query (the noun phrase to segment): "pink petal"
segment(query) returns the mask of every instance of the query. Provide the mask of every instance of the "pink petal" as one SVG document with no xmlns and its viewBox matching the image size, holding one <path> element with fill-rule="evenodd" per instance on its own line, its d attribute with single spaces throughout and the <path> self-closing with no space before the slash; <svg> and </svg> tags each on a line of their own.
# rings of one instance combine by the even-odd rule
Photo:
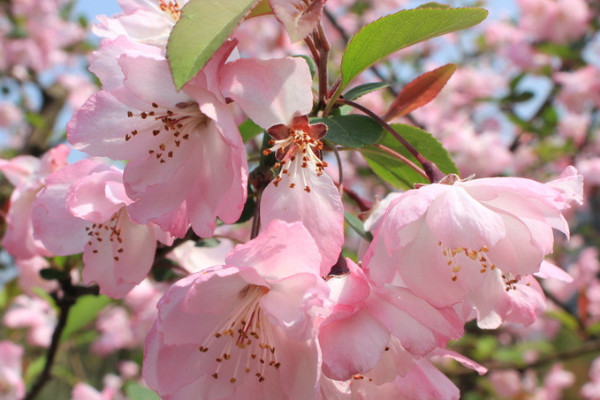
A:
<svg viewBox="0 0 600 400">
<path fill-rule="evenodd" d="M 492 247 L 507 234 L 501 217 L 488 209 L 474 199 L 463 188 L 456 186 L 449 186 L 445 194 L 441 195 L 431 203 L 427 213 L 427 224 L 437 239 L 442 241 L 443 245 L 449 248 L 455 248 L 462 247 L 477 250 L 485 246 Z"/>
<path fill-rule="evenodd" d="M 345 313 L 339 312 L 322 324 L 319 333 L 319 340 L 323 357 L 323 371 L 328 377 L 338 380 L 349 380 L 353 375 L 367 372 L 375 366 L 381 357 L 390 339 L 390 335 L 386 327 L 365 310 L 361 310 L 354 313 Z"/>
<path fill-rule="evenodd" d="M 309 114 L 312 108 L 312 79 L 308 66 L 302 58 L 285 58 L 283 59 L 262 60 L 252 59 L 241 59 L 225 64 L 221 72 L 221 76 L 224 95 L 233 99 L 254 122 L 266 129 L 277 124 L 289 124 L 294 116 Z"/>
<path fill-rule="evenodd" d="M 270 0 L 269 2 L 277 19 L 285 26 L 290 36 L 291 41 L 294 42 L 301 40 L 317 28 L 322 17 L 323 9 L 326 0 L 311 0 L 307 1 L 299 0 Z"/>
<path fill-rule="evenodd" d="M 311 273 L 320 277 L 321 256 L 313 238 L 304 226 L 299 222 L 287 223 L 281 220 L 272 220 L 259 236 L 245 244 L 236 246 L 233 252 L 227 256 L 226 261 L 227 265 L 251 266 L 270 281 L 277 281 L 301 273 Z"/>
<path fill-rule="evenodd" d="M 261 223 L 266 227 L 272 220 L 279 219 L 289 222 L 300 221 L 315 239 L 321 255 L 321 275 L 324 276 L 328 274 L 331 268 L 338 260 L 344 240 L 344 209 L 339 192 L 330 177 L 326 173 L 319 176 L 311 170 L 300 167 L 300 162 L 296 161 L 289 166 L 290 173 L 283 175 L 282 179 L 276 187 L 272 181 L 263 192 L 261 202 Z"/>
</svg>

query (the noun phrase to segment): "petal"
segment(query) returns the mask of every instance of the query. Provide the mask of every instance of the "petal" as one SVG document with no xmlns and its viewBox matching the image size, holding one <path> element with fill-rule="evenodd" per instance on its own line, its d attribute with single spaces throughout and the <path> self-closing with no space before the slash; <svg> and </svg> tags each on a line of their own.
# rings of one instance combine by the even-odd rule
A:
<svg viewBox="0 0 600 400">
<path fill-rule="evenodd" d="M 390 339 L 390 335 L 386 327 L 371 315 L 368 311 L 363 309 L 353 313 L 337 312 L 320 326 L 319 337 L 320 346 L 323 353 L 323 371 L 328 377 L 338 380 L 349 380 L 353 375 L 367 372 L 375 366 L 383 354 Z"/>
<path fill-rule="evenodd" d="M 320 277 L 321 258 L 314 240 L 305 227 L 300 222 L 288 223 L 281 220 L 274 220 L 267 225 L 266 229 L 255 238 L 245 244 L 236 246 L 233 252 L 226 257 L 227 265 L 251 266 L 263 276 L 272 281 L 280 280 L 301 273 L 310 273 Z"/>
<path fill-rule="evenodd" d="M 294 116 L 309 114 L 312 108 L 312 79 L 308 66 L 302 58 L 284 58 L 268 60 L 241 59 L 225 64 L 221 72 L 222 84 L 224 95 L 233 99 L 254 122 L 266 129 L 277 124 L 289 124 Z"/>
<path fill-rule="evenodd" d="M 437 239 L 441 240 L 444 246 L 451 248 L 457 248 L 462 247 L 477 250 L 485 246 L 491 247 L 504 237 L 506 233 L 502 219 L 499 215 L 491 211 L 473 198 L 463 188 L 456 186 L 448 186 L 447 192 L 432 202 L 427 213 L 427 224 Z"/>
<path fill-rule="evenodd" d="M 338 189 L 327 174 L 317 175 L 314 171 L 301 167 L 299 159 L 290 163 L 288 174 L 284 174 L 277 187 L 272 181 L 263 192 L 261 200 L 261 223 L 266 226 L 275 219 L 279 219 L 289 222 L 300 221 L 312 235 L 315 240 L 321 255 L 321 276 L 327 275 L 339 257 L 344 240 L 344 209 Z"/>
<path fill-rule="evenodd" d="M 323 9 L 326 0 L 312 0 L 308 1 L 298 0 L 268 0 L 277 19 L 285 26 L 290 36 L 291 41 L 294 42 L 301 40 L 317 28 L 322 17 Z"/>
</svg>

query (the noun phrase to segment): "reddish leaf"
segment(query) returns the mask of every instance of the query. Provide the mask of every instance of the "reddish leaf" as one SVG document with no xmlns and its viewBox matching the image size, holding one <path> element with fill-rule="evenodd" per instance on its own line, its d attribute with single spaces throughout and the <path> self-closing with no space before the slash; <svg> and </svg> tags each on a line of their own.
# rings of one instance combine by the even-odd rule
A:
<svg viewBox="0 0 600 400">
<path fill-rule="evenodd" d="M 419 76 L 404 87 L 392 104 L 384 117 L 385 120 L 390 120 L 394 118 L 406 115 L 416 109 L 423 106 L 435 98 L 445 85 L 456 69 L 456 64 L 448 64 Z"/>
</svg>

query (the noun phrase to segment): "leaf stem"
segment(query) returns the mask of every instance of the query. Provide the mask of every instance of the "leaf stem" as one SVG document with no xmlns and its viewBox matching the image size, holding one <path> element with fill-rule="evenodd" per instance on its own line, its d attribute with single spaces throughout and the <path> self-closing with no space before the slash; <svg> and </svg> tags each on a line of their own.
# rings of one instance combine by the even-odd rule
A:
<svg viewBox="0 0 600 400">
<path fill-rule="evenodd" d="M 425 177 L 432 183 L 436 182 L 442 179 L 444 176 L 435 164 L 434 164 L 428 160 L 393 128 L 385 121 L 371 110 L 355 102 L 344 99 L 338 99 L 337 102 L 339 103 L 348 105 L 361 111 L 371 117 L 398 140 L 419 162 L 422 166 L 425 173 Z"/>
</svg>

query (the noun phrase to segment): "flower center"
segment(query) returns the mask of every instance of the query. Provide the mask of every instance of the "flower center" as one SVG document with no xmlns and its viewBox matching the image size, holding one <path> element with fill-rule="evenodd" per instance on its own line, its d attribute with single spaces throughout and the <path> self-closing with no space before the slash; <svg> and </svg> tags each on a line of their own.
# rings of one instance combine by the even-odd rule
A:
<svg viewBox="0 0 600 400">
<path fill-rule="evenodd" d="M 105 241 L 112 243 L 118 243 L 119 245 L 113 258 L 115 261 L 119 261 L 119 254 L 123 253 L 125 249 L 121 245 L 123 242 L 122 233 L 119 222 L 120 220 L 119 216 L 121 211 L 120 211 L 112 215 L 111 219 L 104 223 L 94 223 L 85 227 L 85 229 L 89 238 L 88 244 L 91 248 L 93 253 L 95 254 L 99 252 L 98 247 Z"/>
<path fill-rule="evenodd" d="M 166 2 L 165 0 L 158 0 L 158 3 L 161 10 L 171 17 L 171 18 L 174 22 L 178 21 L 181 14 L 181 9 L 177 3 L 176 1 L 170 1 Z"/>
<path fill-rule="evenodd" d="M 277 360 L 274 328 L 268 321 L 260 308 L 259 301 L 268 291 L 266 287 L 254 285 L 248 285 L 240 293 L 241 303 L 237 310 L 226 318 L 223 324 L 210 335 L 199 348 L 200 353 L 205 353 L 210 357 L 215 357 L 216 367 L 211 375 L 215 379 L 229 378 L 229 382 L 233 384 L 237 382 L 243 374 L 253 374 L 259 382 L 265 382 L 267 373 L 267 367 L 277 371 L 281 366 L 281 362 Z"/>
<path fill-rule="evenodd" d="M 197 102 L 177 103 L 175 111 L 160 106 L 156 103 L 151 103 L 153 110 L 136 113 L 132 111 L 127 112 L 128 118 L 139 118 L 143 120 L 139 130 L 136 129 L 125 135 L 125 141 L 134 140 L 141 132 L 146 133 L 151 133 L 153 138 L 163 140 L 151 140 L 152 144 L 148 150 L 149 155 L 153 155 L 157 161 L 162 164 L 173 158 L 175 153 L 182 143 L 190 139 L 190 132 L 200 126 L 208 124 L 208 119 L 198 108 Z"/>
<path fill-rule="evenodd" d="M 464 247 L 449 248 L 444 246 L 440 240 L 437 245 L 442 248 L 442 254 L 448 259 L 447 264 L 451 269 L 452 273 L 452 281 L 456 281 L 458 278 L 458 273 L 462 268 L 462 263 L 457 262 L 457 258 L 462 258 L 462 262 L 470 263 L 474 262 L 479 264 L 479 272 L 482 273 L 496 269 L 498 267 L 490 261 L 487 255 L 489 248 L 484 245 L 480 249 L 476 250 Z M 506 291 L 512 290 L 516 290 L 516 285 L 520 279 L 520 276 L 515 276 L 510 273 L 502 272 L 501 276 L 506 286 Z"/>
<path fill-rule="evenodd" d="M 301 130 L 293 130 L 288 137 L 278 140 L 272 139 L 268 142 L 272 147 L 263 151 L 264 156 L 275 152 L 278 160 L 274 167 L 281 168 L 280 172 L 273 182 L 275 186 L 278 186 L 282 179 L 283 174 L 290 176 L 289 188 L 295 188 L 297 180 L 295 176 L 299 171 L 302 176 L 302 183 L 305 191 L 310 193 L 310 187 L 308 184 L 303 170 L 308 168 L 314 170 L 317 177 L 323 175 L 323 169 L 329 164 L 319 158 L 318 154 L 322 150 L 323 146 L 321 141 L 313 138 L 308 134 Z"/>
</svg>

